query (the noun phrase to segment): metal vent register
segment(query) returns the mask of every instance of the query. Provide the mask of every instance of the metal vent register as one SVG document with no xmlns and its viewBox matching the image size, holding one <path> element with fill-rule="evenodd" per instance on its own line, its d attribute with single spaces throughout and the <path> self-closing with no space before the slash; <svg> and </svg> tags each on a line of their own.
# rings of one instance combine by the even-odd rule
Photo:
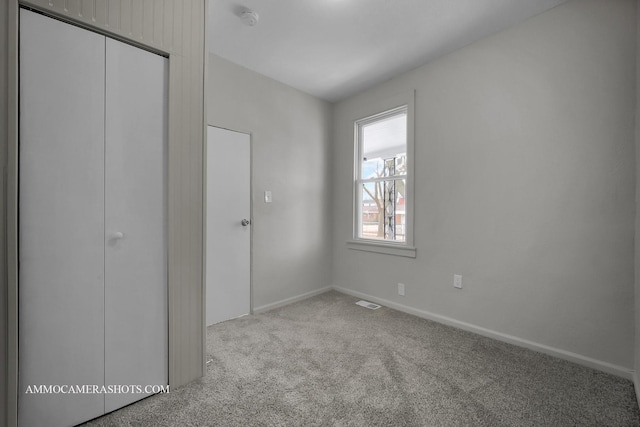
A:
<svg viewBox="0 0 640 427">
<path fill-rule="evenodd" d="M 375 310 L 381 308 L 381 306 L 367 301 L 361 300 L 355 303 L 357 305 L 370 309 Z"/>
</svg>

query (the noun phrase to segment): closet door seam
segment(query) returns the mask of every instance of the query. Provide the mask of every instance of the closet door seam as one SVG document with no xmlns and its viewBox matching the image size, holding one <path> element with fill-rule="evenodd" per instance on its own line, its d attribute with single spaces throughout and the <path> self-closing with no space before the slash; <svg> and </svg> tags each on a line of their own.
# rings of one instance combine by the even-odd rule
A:
<svg viewBox="0 0 640 427">
<path fill-rule="evenodd" d="M 107 274 L 106 267 L 107 245 L 106 213 L 107 205 L 106 193 L 107 187 L 107 167 L 106 163 L 107 155 L 106 149 L 107 133 L 107 110 L 108 100 L 107 81 L 108 77 L 107 72 L 107 39 L 105 35 L 104 40 L 104 60 L 103 64 L 104 70 L 103 93 L 104 93 L 103 102 L 103 191 L 103 216 L 102 223 L 103 245 L 103 275 L 104 279 L 103 294 L 103 335 L 105 343 L 103 347 L 103 361 L 105 361 L 102 366 L 103 372 L 103 385 L 107 387 L 106 378 L 106 310 Z M 103 394 L 103 414 L 106 413 L 106 394 Z"/>
</svg>

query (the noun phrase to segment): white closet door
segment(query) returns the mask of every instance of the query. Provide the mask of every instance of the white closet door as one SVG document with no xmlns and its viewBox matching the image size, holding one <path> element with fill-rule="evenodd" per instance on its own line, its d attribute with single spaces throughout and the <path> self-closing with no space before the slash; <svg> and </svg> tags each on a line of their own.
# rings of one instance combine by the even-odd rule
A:
<svg viewBox="0 0 640 427">
<path fill-rule="evenodd" d="M 167 246 L 166 233 L 166 188 L 167 138 L 166 131 L 168 59 L 107 38 L 106 57 L 106 175 L 105 338 L 105 384 L 164 385 L 168 384 L 168 307 L 166 261 Z M 149 394 L 109 394 L 105 396 L 106 412 L 111 411 L 148 395 Z"/>
<path fill-rule="evenodd" d="M 29 11 L 20 10 L 20 25 L 19 261 L 19 424 L 23 426 L 47 425 L 52 426 L 73 425 L 103 414 L 104 399 L 102 394 L 36 394 L 28 392 L 30 386 L 103 384 L 104 366 L 104 280 L 103 271 L 104 249 L 104 168 L 104 70 L 105 38 Z"/>
</svg>

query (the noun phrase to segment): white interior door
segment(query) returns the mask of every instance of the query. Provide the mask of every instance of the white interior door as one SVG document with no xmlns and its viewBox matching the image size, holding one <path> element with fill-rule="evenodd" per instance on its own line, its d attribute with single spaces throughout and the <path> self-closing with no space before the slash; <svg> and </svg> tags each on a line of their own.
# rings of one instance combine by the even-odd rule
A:
<svg viewBox="0 0 640 427">
<path fill-rule="evenodd" d="M 103 384 L 104 376 L 104 227 L 104 125 L 104 37 L 29 11 L 20 10 L 20 28 L 19 254 L 19 424 L 23 426 L 49 425 L 56 426 L 73 425 L 104 413 L 104 396 L 100 394 L 36 394 L 28 392 L 28 386 Z"/>
<path fill-rule="evenodd" d="M 209 325 L 250 313 L 250 247 L 251 243 L 250 206 L 250 135 L 209 126 L 207 140 L 206 260 L 206 317 Z"/>
<path fill-rule="evenodd" d="M 166 259 L 167 248 L 166 235 L 166 126 L 168 59 L 114 40 L 107 38 L 106 42 L 105 189 L 105 369 L 105 384 L 166 385 L 168 381 L 168 309 Z M 109 412 L 138 400 L 151 394 L 121 393 L 105 395 L 105 411 Z"/>
</svg>

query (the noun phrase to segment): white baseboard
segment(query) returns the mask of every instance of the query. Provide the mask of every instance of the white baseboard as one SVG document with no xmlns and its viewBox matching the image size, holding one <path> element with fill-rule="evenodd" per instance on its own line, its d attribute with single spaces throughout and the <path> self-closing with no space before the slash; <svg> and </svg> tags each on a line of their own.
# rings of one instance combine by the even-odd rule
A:
<svg viewBox="0 0 640 427">
<path fill-rule="evenodd" d="M 293 303 L 327 292 L 333 289 L 332 285 L 323 288 L 304 293 L 293 297 L 288 298 L 268 304 L 253 308 L 253 313 L 255 314 L 263 312 L 284 306 Z"/>
<path fill-rule="evenodd" d="M 434 321 L 498 340 L 546 354 L 576 363 L 585 366 L 621 377 L 633 381 L 636 385 L 636 391 L 640 397 L 639 389 L 640 385 L 633 370 L 578 354 L 498 332 L 451 318 L 400 304 L 382 298 L 378 298 L 364 293 L 336 286 L 332 286 L 334 290 L 407 313 L 423 318 Z"/>
</svg>

